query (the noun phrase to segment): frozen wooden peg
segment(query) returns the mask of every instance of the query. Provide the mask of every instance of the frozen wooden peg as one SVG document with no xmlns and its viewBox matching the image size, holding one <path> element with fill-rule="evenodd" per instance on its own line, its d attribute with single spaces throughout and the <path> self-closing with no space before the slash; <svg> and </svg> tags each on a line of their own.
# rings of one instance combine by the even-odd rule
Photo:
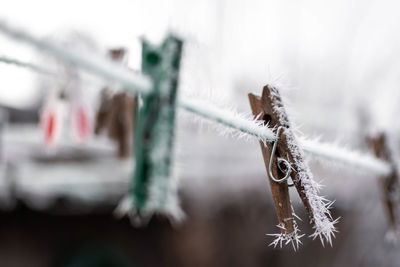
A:
<svg viewBox="0 0 400 267">
<path fill-rule="evenodd" d="M 263 156 L 269 179 L 270 186 L 282 236 L 278 237 L 286 240 L 296 238 L 298 230 L 295 221 L 289 194 L 289 186 L 294 185 L 309 215 L 311 224 L 314 224 L 315 233 L 310 236 L 320 237 L 321 241 L 331 243 L 331 237 L 336 230 L 330 216 L 329 210 L 330 202 L 319 196 L 317 183 L 313 181 L 311 172 L 304 158 L 303 153 L 297 142 L 280 96 L 278 89 L 272 86 L 266 85 L 263 89 L 261 97 L 249 93 L 249 99 L 253 114 L 258 120 L 262 120 L 264 124 L 275 130 L 276 138 L 273 144 L 266 143 L 261 140 L 260 143 Z"/>
<path fill-rule="evenodd" d="M 287 181 L 279 183 L 272 180 L 273 179 L 268 179 L 270 186 L 272 194 L 274 204 L 278 219 L 279 225 L 282 226 L 281 231 L 284 234 L 291 234 L 294 230 L 294 221 Z M 254 116 L 258 117 L 259 120 L 263 120 L 265 124 L 269 123 L 271 126 L 273 122 L 270 110 L 264 110 L 262 103 L 261 98 L 253 94 L 249 94 L 249 99 L 252 110 Z M 267 172 L 269 172 L 269 167 L 272 163 L 271 170 L 275 177 L 280 177 L 284 175 L 279 169 L 277 165 L 277 161 L 271 161 L 272 145 L 265 145 L 263 141 L 260 141 L 260 144 Z M 275 119 L 276 122 L 275 114 L 272 114 Z M 278 154 L 278 150 L 276 153 Z"/>
</svg>

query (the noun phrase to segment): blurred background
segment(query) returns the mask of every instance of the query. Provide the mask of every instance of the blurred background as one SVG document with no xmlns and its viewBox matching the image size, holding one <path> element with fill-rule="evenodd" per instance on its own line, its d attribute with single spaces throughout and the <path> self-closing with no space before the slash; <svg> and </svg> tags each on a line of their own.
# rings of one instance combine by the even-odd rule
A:
<svg viewBox="0 0 400 267">
<path fill-rule="evenodd" d="M 136 104 L 129 94 L 118 94 L 116 88 L 0 35 L 0 54 L 45 67 L 64 78 L 57 79 L 11 65 L 0 63 L 0 116 L 0 266 L 294 266 L 400 266 L 399 246 L 384 240 L 389 228 L 377 180 L 372 173 L 311 158 L 309 162 L 315 178 L 325 186 L 320 193 L 335 201 L 332 214 L 341 218 L 337 226 L 339 231 L 332 247 L 323 247 L 319 241 L 304 237 L 303 244 L 296 253 L 291 247 L 275 248 L 268 246 L 274 238 L 266 235 L 279 231 L 264 164 L 258 142 L 222 136 L 208 123 L 199 122 L 195 117 L 182 111 L 178 112 L 174 167 L 179 183 L 179 198 L 187 218 L 179 225 L 172 225 L 166 217 L 156 215 L 144 228 L 133 227 L 128 218 L 116 219 L 112 212 L 129 189 L 133 160 L 130 154 L 131 121 L 124 117 Z M 141 36 L 157 43 L 169 32 L 177 33 L 184 41 L 179 93 L 200 98 L 250 114 L 247 93 L 252 92 L 260 94 L 263 86 L 272 81 L 286 85 L 282 91 L 292 121 L 304 135 L 367 152 L 365 139 L 371 131 L 384 131 L 395 140 L 400 135 L 398 122 L 400 91 L 397 83 L 400 78 L 397 68 L 400 64 L 398 2 L 373 0 L 335 1 L 212 0 L 194 1 L 181 0 L 54 1 L 47 0 L 27 1 L 14 0 L 3 3 L 0 10 L 0 19 L 20 26 L 44 38 L 64 45 L 65 49 L 83 48 L 103 54 L 135 71 L 141 69 Z M 294 190 L 291 195 L 296 213 L 303 219 L 299 227 L 307 236 L 313 232 L 297 194 Z M 103 115 L 116 123 L 102 124 Z M 55 117 L 61 123 L 56 127 L 51 123 Z"/>
</svg>

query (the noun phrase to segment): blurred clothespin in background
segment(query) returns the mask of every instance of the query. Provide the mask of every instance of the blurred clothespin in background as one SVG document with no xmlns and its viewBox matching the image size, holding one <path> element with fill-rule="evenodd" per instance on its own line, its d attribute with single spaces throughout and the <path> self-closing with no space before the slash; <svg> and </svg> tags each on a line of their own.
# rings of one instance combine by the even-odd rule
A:
<svg viewBox="0 0 400 267">
<path fill-rule="evenodd" d="M 386 213 L 391 231 L 387 232 L 390 234 L 389 238 L 395 240 L 399 238 L 399 233 L 398 225 L 399 221 L 398 208 L 400 192 L 398 172 L 393 157 L 389 143 L 388 137 L 385 133 L 381 132 L 380 133 L 367 137 L 367 142 L 370 148 L 374 152 L 375 156 L 389 163 L 392 167 L 392 171 L 388 176 L 384 177 L 379 177 L 379 183 L 381 190 L 383 198 L 383 202 L 385 207 Z"/>
<path fill-rule="evenodd" d="M 56 88 L 49 92 L 47 97 L 44 102 L 43 106 L 40 111 L 40 126 L 42 130 L 43 134 L 44 142 L 47 148 L 53 148 L 57 143 L 61 133 L 63 116 L 65 112 L 64 111 L 63 99 L 60 95 L 58 88 Z"/>
<path fill-rule="evenodd" d="M 134 125 L 134 118 L 136 113 L 137 97 L 125 92 L 117 92 L 112 90 L 112 88 L 104 88 L 101 92 L 100 105 L 96 116 L 95 133 L 97 135 L 104 131 L 106 131 L 109 137 L 117 143 L 118 149 L 118 158 L 130 158 L 132 151 L 132 137 Z M 126 49 L 111 49 L 109 52 L 109 57 L 114 61 L 122 64 L 126 63 Z"/>
<path fill-rule="evenodd" d="M 76 66 L 70 64 L 60 63 L 57 73 L 60 77 L 57 81 L 53 81 L 48 86 L 40 113 L 40 122 L 43 133 L 45 144 L 47 148 L 55 148 L 60 137 L 68 137 L 67 130 L 69 130 L 70 135 L 80 144 L 84 144 L 89 138 L 92 132 L 93 118 L 90 103 L 84 91 L 86 89 L 82 83 L 82 74 Z"/>
<path fill-rule="evenodd" d="M 153 87 L 149 94 L 139 95 L 139 102 L 135 125 L 134 140 L 135 162 L 135 169 L 132 182 L 131 195 L 123 200 L 117 210 L 117 214 L 129 213 L 133 224 L 141 224 L 147 221 L 153 213 L 161 213 L 171 216 L 178 221 L 183 215 L 178 202 L 176 183 L 172 174 L 173 150 L 175 119 L 175 107 L 177 92 L 182 45 L 182 40 L 169 35 L 160 46 L 153 46 L 143 39 L 142 44 L 142 72 L 152 79 Z"/>
<path fill-rule="evenodd" d="M 295 250 L 300 242 L 299 230 L 295 221 L 295 215 L 291 203 L 289 193 L 289 186 L 295 186 L 300 197 L 310 217 L 310 222 L 314 224 L 315 232 L 312 237 L 320 236 L 322 242 L 326 241 L 331 244 L 331 236 L 335 230 L 330 216 L 329 209 L 330 202 L 324 202 L 323 198 L 317 195 L 318 191 L 318 186 L 312 179 L 312 175 L 305 160 L 301 149 L 298 144 L 281 99 L 278 89 L 272 86 L 266 85 L 263 89 L 261 97 L 249 93 L 249 99 L 253 114 L 257 120 L 261 120 L 264 124 L 271 128 L 275 129 L 276 139 L 273 144 L 267 144 L 260 140 L 260 144 L 264 160 L 268 175 L 275 208 L 279 222 L 278 226 L 281 230 L 281 234 L 272 234 L 277 237 L 272 244 L 276 246 L 279 243 L 292 244 Z M 289 185 L 289 177 L 292 181 Z"/>
</svg>

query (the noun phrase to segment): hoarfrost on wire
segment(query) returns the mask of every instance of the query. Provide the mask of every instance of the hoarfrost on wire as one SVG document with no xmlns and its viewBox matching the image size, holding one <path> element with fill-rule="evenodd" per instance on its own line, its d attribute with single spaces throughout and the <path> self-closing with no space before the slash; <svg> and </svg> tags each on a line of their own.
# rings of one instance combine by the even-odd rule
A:
<svg viewBox="0 0 400 267">
<path fill-rule="evenodd" d="M 208 100 L 201 100 L 191 97 L 182 97 L 178 99 L 178 105 L 188 111 L 198 115 L 207 120 L 202 120 L 202 122 L 209 121 L 211 126 L 216 129 L 218 133 L 224 136 L 232 136 L 241 139 L 250 140 L 254 137 L 265 142 L 271 142 L 275 140 L 275 137 L 271 129 L 261 121 L 249 114 L 238 113 L 234 108 L 219 107 Z"/>
</svg>

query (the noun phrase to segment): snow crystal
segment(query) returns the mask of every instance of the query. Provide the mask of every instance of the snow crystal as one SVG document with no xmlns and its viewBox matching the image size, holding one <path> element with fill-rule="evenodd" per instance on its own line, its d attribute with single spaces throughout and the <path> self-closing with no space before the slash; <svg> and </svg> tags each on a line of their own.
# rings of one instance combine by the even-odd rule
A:
<svg viewBox="0 0 400 267">
<path fill-rule="evenodd" d="M 268 245 L 270 246 L 274 246 L 274 248 L 279 245 L 281 249 L 283 245 L 287 246 L 285 245 L 291 244 L 294 250 L 294 251 L 298 250 L 300 244 L 302 244 L 303 243 L 299 240 L 304 236 L 304 234 L 300 234 L 299 235 L 300 231 L 294 218 L 297 218 L 301 220 L 294 212 L 293 207 L 292 208 L 292 215 L 293 223 L 294 230 L 290 233 L 287 233 L 285 228 L 283 224 L 278 224 L 277 226 L 280 230 L 284 230 L 284 233 L 271 234 L 267 234 L 268 236 L 272 236 L 276 238 Z"/>
</svg>

